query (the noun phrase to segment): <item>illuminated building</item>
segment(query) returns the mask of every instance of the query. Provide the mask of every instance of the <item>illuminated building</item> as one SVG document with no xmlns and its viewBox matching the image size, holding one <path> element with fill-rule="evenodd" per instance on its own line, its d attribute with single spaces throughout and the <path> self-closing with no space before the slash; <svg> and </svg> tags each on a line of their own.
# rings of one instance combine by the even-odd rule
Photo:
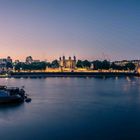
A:
<svg viewBox="0 0 140 140">
<path fill-rule="evenodd" d="M 131 61 L 126 60 L 123 60 L 121 61 L 115 61 L 114 64 L 120 66 L 124 66 Z"/>
<path fill-rule="evenodd" d="M 140 74 L 140 61 L 137 63 L 136 72 Z"/>
<path fill-rule="evenodd" d="M 59 66 L 62 70 L 66 69 L 73 70 L 76 68 L 76 58 L 74 55 L 73 60 L 70 56 L 67 60 L 64 55 L 62 58 L 60 56 L 59 61 Z"/>
<path fill-rule="evenodd" d="M 129 63 L 133 63 L 136 67 L 138 65 L 139 61 L 140 60 L 123 60 L 121 61 L 115 61 L 114 64 L 120 66 L 124 66 Z"/>
</svg>

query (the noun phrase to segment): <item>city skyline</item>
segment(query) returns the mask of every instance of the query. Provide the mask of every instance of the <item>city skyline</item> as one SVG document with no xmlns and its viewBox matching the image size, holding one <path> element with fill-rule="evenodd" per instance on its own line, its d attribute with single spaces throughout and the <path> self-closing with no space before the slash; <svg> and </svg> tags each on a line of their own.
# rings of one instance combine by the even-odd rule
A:
<svg viewBox="0 0 140 140">
<path fill-rule="evenodd" d="M 92 1 L 88 0 L 58 0 L 26 0 L 22 1 L 14 0 L 0 0 L 0 15 L 1 19 L 0 26 L 1 30 L 0 37 L 0 45 L 1 51 L 0 56 L 1 58 L 5 57 L 10 56 L 14 59 L 25 60 L 25 57 L 30 55 L 34 58 L 43 60 L 46 59 L 50 61 L 63 55 L 70 56 L 76 55 L 78 59 L 86 59 L 90 60 L 101 59 L 119 60 L 128 59 L 130 60 L 135 59 L 139 59 L 139 51 L 140 53 L 139 42 L 140 38 L 139 31 L 139 25 L 140 21 L 139 8 L 140 2 L 137 0 L 105 0 L 107 1 L 102 0 L 98 1 L 96 0 Z"/>
</svg>

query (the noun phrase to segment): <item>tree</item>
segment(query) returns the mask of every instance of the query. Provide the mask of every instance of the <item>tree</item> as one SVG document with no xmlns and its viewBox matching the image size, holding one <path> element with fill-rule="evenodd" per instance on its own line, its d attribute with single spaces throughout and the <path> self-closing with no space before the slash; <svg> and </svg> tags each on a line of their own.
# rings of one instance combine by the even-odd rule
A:
<svg viewBox="0 0 140 140">
<path fill-rule="evenodd" d="M 127 70 L 135 70 L 136 67 L 135 64 L 134 64 L 130 62 L 131 63 L 127 63 L 125 66 Z"/>
<path fill-rule="evenodd" d="M 112 68 L 114 70 L 125 70 L 125 66 L 117 65 L 113 62 L 110 66 L 110 68 Z"/>
<path fill-rule="evenodd" d="M 88 68 L 92 67 L 91 66 L 91 63 L 87 60 L 85 60 L 82 62 L 83 66 L 83 67 Z"/>
<path fill-rule="evenodd" d="M 83 62 L 80 60 L 78 60 L 76 66 L 76 67 L 81 68 L 83 68 Z"/>
<path fill-rule="evenodd" d="M 102 63 L 102 69 L 108 70 L 110 67 L 110 62 L 106 60 L 105 59 Z"/>
<path fill-rule="evenodd" d="M 116 70 L 117 69 L 117 65 L 113 62 L 110 66 L 111 69 Z"/>
<path fill-rule="evenodd" d="M 47 64 L 47 63 L 42 61 L 41 63 L 40 61 L 40 70 L 46 70 Z"/>
<path fill-rule="evenodd" d="M 51 63 L 49 61 L 48 63 L 47 61 L 46 66 L 50 68 L 51 67 Z"/>
<path fill-rule="evenodd" d="M 43 62 L 34 62 L 30 64 L 28 64 L 28 70 L 45 70 L 47 65 L 47 63 L 42 61 Z"/>
<path fill-rule="evenodd" d="M 13 64 L 11 62 L 7 62 L 6 64 L 6 68 L 9 69 L 13 69 Z"/>
<path fill-rule="evenodd" d="M 95 70 L 102 69 L 102 62 L 98 60 L 94 61 L 93 60 L 94 68 Z"/>
<path fill-rule="evenodd" d="M 21 66 L 22 68 L 22 63 L 20 62 L 21 63 L 17 63 L 14 68 L 14 70 L 20 72 Z"/>
<path fill-rule="evenodd" d="M 58 60 L 54 60 L 53 62 L 52 60 L 51 67 L 54 68 L 59 68 L 59 64 Z"/>
</svg>

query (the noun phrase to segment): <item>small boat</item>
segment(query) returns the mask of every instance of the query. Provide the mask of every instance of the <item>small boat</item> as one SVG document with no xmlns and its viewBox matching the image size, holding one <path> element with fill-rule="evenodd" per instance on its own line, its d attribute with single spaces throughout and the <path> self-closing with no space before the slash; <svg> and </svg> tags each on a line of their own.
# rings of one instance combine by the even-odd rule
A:
<svg viewBox="0 0 140 140">
<path fill-rule="evenodd" d="M 14 87 L 0 86 L 0 104 L 4 104 L 15 103 L 21 103 L 25 101 L 25 98 L 27 100 L 28 99 L 27 96 L 29 95 L 25 94 L 25 92 L 23 88 Z"/>
</svg>

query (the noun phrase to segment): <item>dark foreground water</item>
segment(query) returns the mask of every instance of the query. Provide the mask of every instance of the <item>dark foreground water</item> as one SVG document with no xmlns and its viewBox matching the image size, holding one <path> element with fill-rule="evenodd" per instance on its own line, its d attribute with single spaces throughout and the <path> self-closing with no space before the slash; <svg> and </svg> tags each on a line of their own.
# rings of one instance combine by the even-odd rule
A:
<svg viewBox="0 0 140 140">
<path fill-rule="evenodd" d="M 25 86 L 26 91 L 31 95 L 32 101 L 30 104 L 26 103 L 16 106 L 0 106 L 0 140 L 140 140 L 140 78 L 111 78 L 107 79 L 99 78 L 101 79 L 93 78 L 47 78 L 45 79 L 0 79 L 0 84 L 5 84 L 11 86 Z"/>
</svg>

